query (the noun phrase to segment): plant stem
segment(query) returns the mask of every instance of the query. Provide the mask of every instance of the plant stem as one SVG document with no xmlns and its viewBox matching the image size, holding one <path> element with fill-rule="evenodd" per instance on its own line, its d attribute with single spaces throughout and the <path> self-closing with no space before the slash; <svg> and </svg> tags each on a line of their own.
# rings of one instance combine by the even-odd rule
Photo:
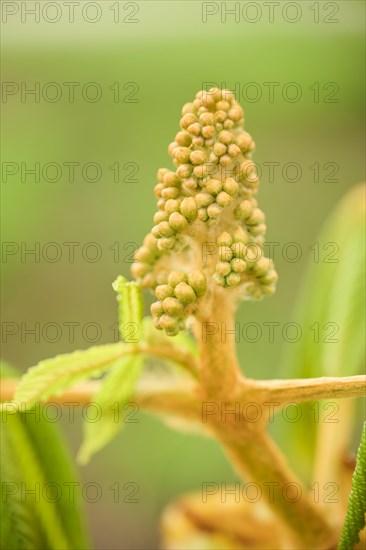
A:
<svg viewBox="0 0 366 550">
<path fill-rule="evenodd" d="M 207 419 L 211 427 L 227 452 L 238 472 L 243 478 L 258 483 L 263 492 L 264 497 L 291 530 L 297 535 L 297 539 L 313 548 L 326 549 L 334 547 L 336 543 L 336 536 L 332 528 L 311 500 L 305 488 L 287 466 L 285 459 L 265 431 L 265 422 L 252 423 L 242 417 L 238 422 L 235 414 L 222 414 L 222 407 L 232 404 L 246 381 L 242 381 L 236 355 L 234 334 L 225 335 L 234 328 L 234 310 L 219 297 L 212 305 L 209 316 L 201 313 L 194 329 L 200 346 L 200 376 L 204 396 L 216 405 L 216 412 Z M 299 500 L 292 502 L 284 490 L 295 486 L 301 493 Z M 220 325 L 214 320 L 220 317 Z M 272 486 L 273 495 L 269 492 Z M 210 328 L 209 335 L 206 327 Z"/>
<path fill-rule="evenodd" d="M 235 340 L 234 309 L 233 303 L 222 294 L 210 300 L 209 308 L 203 305 L 196 315 L 196 320 L 194 326 L 194 333 L 199 346 L 200 353 L 199 374 L 203 392 L 203 397 L 210 400 L 223 398 L 227 401 L 235 399 L 240 388 L 240 382 L 243 377 L 237 360 Z M 220 317 L 220 322 L 216 321 Z"/>
</svg>

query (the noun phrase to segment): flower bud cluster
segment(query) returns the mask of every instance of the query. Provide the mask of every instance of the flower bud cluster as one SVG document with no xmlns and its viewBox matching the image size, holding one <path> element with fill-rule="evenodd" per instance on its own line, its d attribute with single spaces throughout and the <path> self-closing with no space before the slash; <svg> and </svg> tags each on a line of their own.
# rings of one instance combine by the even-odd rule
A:
<svg viewBox="0 0 366 550">
<path fill-rule="evenodd" d="M 196 270 L 187 275 L 181 272 L 175 271 L 170 271 L 166 284 L 159 284 L 155 289 L 155 294 L 158 300 L 151 305 L 151 312 L 153 316 L 155 328 L 164 329 L 168 335 L 176 335 L 182 327 L 184 329 L 184 319 L 194 310 L 197 300 L 206 292 L 206 279 L 204 274 L 200 271 Z"/>
<path fill-rule="evenodd" d="M 264 214 L 259 208 L 254 196 L 257 191 L 258 181 L 254 163 L 251 159 L 255 144 L 249 133 L 243 130 L 243 111 L 230 91 L 213 89 L 206 92 L 200 91 L 193 102 L 184 105 L 178 133 L 168 149 L 177 170 L 159 169 L 156 188 L 157 210 L 154 216 L 154 226 L 135 256 L 135 263 L 132 267 L 132 273 L 144 286 L 154 290 L 157 300 L 151 308 L 156 327 L 166 330 L 168 334 L 175 334 L 183 326 L 184 318 L 194 313 L 206 291 L 217 289 L 217 285 L 226 288 L 240 288 L 239 297 L 257 299 L 274 291 L 277 276 L 271 261 L 263 257 L 262 252 L 266 228 Z M 178 262 L 183 254 L 187 260 L 186 250 L 207 241 L 217 241 L 217 256 L 214 264 L 200 265 L 195 254 L 192 262 Z M 200 281 L 199 290 L 192 279 L 192 270 Z"/>
</svg>

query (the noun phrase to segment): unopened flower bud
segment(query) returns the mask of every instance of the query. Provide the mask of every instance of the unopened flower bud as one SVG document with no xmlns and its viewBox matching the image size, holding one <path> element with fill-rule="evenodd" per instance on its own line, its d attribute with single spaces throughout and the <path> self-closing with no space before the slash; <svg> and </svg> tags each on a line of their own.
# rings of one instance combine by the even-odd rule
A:
<svg viewBox="0 0 366 550">
<path fill-rule="evenodd" d="M 224 191 L 222 191 L 217 195 L 216 200 L 217 204 L 223 208 L 228 206 L 232 203 L 233 199 L 229 194 Z"/>
<path fill-rule="evenodd" d="M 206 291 L 207 286 L 206 279 L 205 275 L 200 271 L 199 270 L 195 270 L 188 275 L 188 282 L 189 284 L 192 288 L 197 297 L 201 297 Z"/>
<path fill-rule="evenodd" d="M 182 231 L 186 229 L 188 225 L 187 219 L 180 213 L 178 212 L 174 212 L 170 215 L 169 220 L 169 225 L 174 229 L 177 231 Z"/>
<path fill-rule="evenodd" d="M 239 190 L 239 185 L 235 179 L 230 177 L 225 180 L 225 181 L 223 185 L 223 190 L 231 196 L 234 197 L 238 194 Z"/>
<path fill-rule="evenodd" d="M 169 297 L 165 298 L 162 304 L 165 313 L 171 316 L 176 317 L 180 315 L 183 311 L 183 306 L 181 302 L 176 298 L 172 297 Z"/>
<path fill-rule="evenodd" d="M 170 331 L 174 331 L 178 329 L 178 322 L 176 318 L 166 314 L 163 314 L 159 319 L 160 326 L 165 330 Z"/>
<path fill-rule="evenodd" d="M 217 244 L 220 245 L 225 245 L 229 247 L 233 244 L 233 238 L 230 233 L 226 232 L 224 232 L 220 234 L 217 239 Z"/>
<path fill-rule="evenodd" d="M 230 263 L 221 261 L 216 264 L 216 272 L 222 277 L 224 277 L 230 273 L 232 269 Z"/>
<path fill-rule="evenodd" d="M 244 272 L 246 268 L 246 264 L 244 260 L 239 258 L 233 258 L 230 263 L 231 267 L 233 272 L 238 273 L 242 273 Z"/>
<path fill-rule="evenodd" d="M 200 165 L 204 163 L 205 161 L 205 155 L 203 151 L 200 151 L 199 150 L 191 152 L 190 157 L 191 162 L 195 165 Z"/>
<path fill-rule="evenodd" d="M 151 304 L 150 309 L 151 312 L 154 317 L 160 317 L 164 312 L 163 307 L 163 303 L 160 301 L 158 301 Z"/>
<path fill-rule="evenodd" d="M 184 198 L 180 206 L 180 211 L 183 216 L 192 223 L 194 221 L 197 215 L 197 208 L 195 199 L 192 197 L 188 197 Z"/>
<path fill-rule="evenodd" d="M 182 282 L 177 285 L 174 289 L 174 293 L 176 297 L 183 305 L 188 305 L 196 301 L 196 296 L 191 286 L 184 282 Z"/>
<path fill-rule="evenodd" d="M 205 189 L 209 194 L 213 195 L 217 195 L 222 189 L 222 183 L 220 180 L 216 179 L 211 179 L 205 183 Z"/>
<path fill-rule="evenodd" d="M 239 274 L 237 273 L 233 273 L 232 271 L 226 278 L 226 284 L 231 287 L 233 286 L 237 286 L 241 281 L 241 278 Z"/>
<path fill-rule="evenodd" d="M 172 271 L 169 275 L 168 280 L 168 284 L 173 288 L 175 288 L 179 283 L 188 281 L 187 280 L 187 275 L 184 273 L 176 271 Z"/>
<path fill-rule="evenodd" d="M 158 300 L 163 301 L 165 298 L 174 296 L 174 290 L 172 286 L 165 284 L 161 284 L 163 285 L 158 285 L 155 290 L 155 294 L 158 299 Z"/>
</svg>

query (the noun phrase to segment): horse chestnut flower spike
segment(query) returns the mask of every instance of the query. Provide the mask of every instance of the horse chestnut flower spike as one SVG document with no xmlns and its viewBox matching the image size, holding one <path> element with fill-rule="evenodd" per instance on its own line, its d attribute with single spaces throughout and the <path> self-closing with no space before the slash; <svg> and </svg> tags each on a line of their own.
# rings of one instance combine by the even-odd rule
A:
<svg viewBox="0 0 366 550">
<path fill-rule="evenodd" d="M 152 304 L 151 311 L 156 328 L 165 330 L 168 335 L 176 335 L 185 325 L 185 320 L 202 308 L 209 308 L 213 294 L 230 293 L 233 301 L 241 299 L 259 299 L 274 292 L 277 278 L 272 260 L 264 257 L 265 217 L 255 198 L 258 188 L 258 179 L 252 157 L 255 146 L 253 139 L 243 128 L 244 112 L 229 90 L 211 90 L 198 92 L 193 102 L 183 105 L 179 131 L 167 149 L 176 167 L 175 171 L 163 168 L 158 171 L 155 189 L 158 210 L 154 216 L 154 226 L 135 255 L 135 262 L 132 267 L 132 274 L 145 287 L 154 291 L 157 301 Z"/>
</svg>

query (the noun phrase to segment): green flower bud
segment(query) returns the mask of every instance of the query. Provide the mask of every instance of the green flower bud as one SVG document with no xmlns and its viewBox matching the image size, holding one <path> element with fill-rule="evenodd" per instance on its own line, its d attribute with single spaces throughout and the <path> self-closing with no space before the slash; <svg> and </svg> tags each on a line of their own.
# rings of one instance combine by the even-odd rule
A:
<svg viewBox="0 0 366 550">
<path fill-rule="evenodd" d="M 157 225 L 161 222 L 163 221 L 167 221 L 169 218 L 169 217 L 166 212 L 162 211 L 157 211 L 159 212 L 156 212 L 153 219 L 155 224 Z"/>
<path fill-rule="evenodd" d="M 237 273 L 233 273 L 232 271 L 226 278 L 226 284 L 231 287 L 233 286 L 237 286 L 241 282 L 241 278 L 239 274 Z"/>
<path fill-rule="evenodd" d="M 223 190 L 231 196 L 234 197 L 238 194 L 239 190 L 239 185 L 234 178 L 227 178 L 224 183 L 223 186 Z"/>
<path fill-rule="evenodd" d="M 193 113 L 195 109 L 193 103 L 187 103 L 183 106 L 182 111 L 182 115 L 184 115 L 188 113 Z"/>
<path fill-rule="evenodd" d="M 171 297 L 167 297 L 169 298 L 165 298 L 162 304 L 165 313 L 171 316 L 176 317 L 180 315 L 183 311 L 183 306 L 179 300 L 175 298 Z"/>
<path fill-rule="evenodd" d="M 198 193 L 195 198 L 195 203 L 196 201 L 197 208 L 206 207 L 210 205 L 214 200 L 212 196 L 208 193 Z"/>
<path fill-rule="evenodd" d="M 216 105 L 216 107 L 218 110 L 229 111 L 231 106 L 229 102 L 225 100 L 221 100 L 223 101 L 219 101 Z"/>
<path fill-rule="evenodd" d="M 230 264 L 233 272 L 238 273 L 242 273 L 245 271 L 246 267 L 246 263 L 243 259 L 237 258 L 235 258 L 231 260 Z"/>
<path fill-rule="evenodd" d="M 150 233 L 148 233 L 145 237 L 143 241 L 143 245 L 147 248 L 153 253 L 155 253 L 157 249 L 157 241 L 155 237 Z"/>
<path fill-rule="evenodd" d="M 264 235 L 266 232 L 267 227 L 266 224 L 257 224 L 259 225 L 251 226 L 249 228 L 250 232 L 252 235 L 258 237 L 256 236 Z"/>
<path fill-rule="evenodd" d="M 170 216 L 169 219 L 169 223 L 171 227 L 177 231 L 182 231 L 187 228 L 188 224 L 187 220 L 181 213 L 177 212 L 173 212 Z"/>
<path fill-rule="evenodd" d="M 233 253 L 231 249 L 227 246 L 223 245 L 219 247 L 218 251 L 218 255 L 221 261 L 228 262 L 230 262 L 233 257 Z"/>
<path fill-rule="evenodd" d="M 178 326 L 178 322 L 176 318 L 166 314 L 163 314 L 159 319 L 160 326 L 164 329 L 170 331 L 174 331 L 179 330 Z"/>
<path fill-rule="evenodd" d="M 225 154 L 220 157 L 220 165 L 224 166 L 228 166 L 232 161 L 231 157 L 229 155 Z"/>
<path fill-rule="evenodd" d="M 157 317 L 153 317 L 153 324 L 156 329 L 161 330 L 162 330 L 162 328 L 160 324 L 159 318 Z"/>
<path fill-rule="evenodd" d="M 190 113 L 187 113 L 186 115 L 185 113 L 180 122 L 182 129 L 186 129 L 192 124 L 196 122 L 196 116 Z"/>
<path fill-rule="evenodd" d="M 230 273 L 232 269 L 230 263 L 221 261 L 216 264 L 216 272 L 222 277 L 224 277 Z"/>
<path fill-rule="evenodd" d="M 264 257 L 260 257 L 253 267 L 253 270 L 256 276 L 260 277 L 263 276 L 269 272 L 269 271 L 272 267 L 272 263 L 270 259 Z"/>
<path fill-rule="evenodd" d="M 208 167 L 205 165 L 199 165 L 194 167 L 193 172 L 194 176 L 201 179 L 205 177 L 207 175 L 208 171 Z"/>
<path fill-rule="evenodd" d="M 220 215 L 222 208 L 221 206 L 216 203 L 212 203 L 214 204 L 210 204 L 207 208 L 207 213 L 209 217 L 209 218 L 216 219 Z"/>
<path fill-rule="evenodd" d="M 184 327 L 178 322 L 177 326 L 176 327 L 172 329 L 166 330 L 166 334 L 169 336 L 175 336 L 180 332 L 178 331 L 183 330 Z"/>
<path fill-rule="evenodd" d="M 213 138 L 213 137 L 215 134 L 215 128 L 212 126 L 204 126 L 202 129 L 202 134 L 204 138 L 209 139 Z"/>
<path fill-rule="evenodd" d="M 138 262 L 131 265 L 131 272 L 134 277 L 138 278 L 142 277 L 151 270 L 151 266 L 150 265 L 145 263 Z"/>
<path fill-rule="evenodd" d="M 192 191 L 196 189 L 198 185 L 197 180 L 195 177 L 188 177 L 190 178 L 186 179 L 183 185 L 183 187 L 187 188 L 190 191 Z"/>
<path fill-rule="evenodd" d="M 136 261 L 139 262 L 146 263 L 148 264 L 153 262 L 154 260 L 154 254 L 152 254 L 151 250 L 145 246 L 141 246 L 136 252 L 134 256 Z"/>
<path fill-rule="evenodd" d="M 203 207 L 198 209 L 197 213 L 199 220 L 205 222 L 208 218 L 207 208 L 206 208 Z"/>
<path fill-rule="evenodd" d="M 244 243 L 240 242 L 236 242 L 231 246 L 231 250 L 232 250 L 235 257 L 240 259 L 243 260 L 246 258 L 246 251 L 247 249 Z"/>
<path fill-rule="evenodd" d="M 218 137 L 219 138 L 219 142 L 224 144 L 225 145 L 229 145 L 233 140 L 233 136 L 231 132 L 224 130 L 222 131 L 221 131 Z"/>
<path fill-rule="evenodd" d="M 176 271 L 172 271 L 169 275 L 168 280 L 168 284 L 173 288 L 175 288 L 179 283 L 188 281 L 187 280 L 187 275 L 184 273 Z"/>
<path fill-rule="evenodd" d="M 174 151 L 174 157 L 180 164 L 184 164 L 190 161 L 190 149 L 186 147 L 177 147 Z"/>
<path fill-rule="evenodd" d="M 213 195 L 217 195 L 222 189 L 222 183 L 220 180 L 216 179 L 209 179 L 205 184 L 205 189 L 209 194 Z"/>
<path fill-rule="evenodd" d="M 193 172 L 193 168 L 191 164 L 183 164 L 177 167 L 177 174 L 180 178 L 184 179 L 189 177 L 192 173 Z"/>
<path fill-rule="evenodd" d="M 162 168 L 158 170 L 157 174 L 157 178 L 160 183 L 163 183 L 165 174 L 168 172 L 169 172 L 169 170 L 165 168 Z"/>
<path fill-rule="evenodd" d="M 198 150 L 196 151 L 192 151 L 190 155 L 190 161 L 195 165 L 200 165 L 204 163 L 206 159 L 205 155 L 203 151 Z"/>
<path fill-rule="evenodd" d="M 203 136 L 197 136 L 192 139 L 192 144 L 195 149 L 197 149 L 203 147 L 205 141 Z"/>
<path fill-rule="evenodd" d="M 175 140 L 180 146 L 184 147 L 188 147 L 191 145 L 192 139 L 188 132 L 183 131 L 179 131 L 181 132 L 178 132 L 175 138 Z"/>
<path fill-rule="evenodd" d="M 258 262 L 261 258 L 263 254 L 262 250 L 259 246 L 254 243 L 251 243 L 251 245 L 246 247 L 246 254 L 245 258 L 246 262 L 250 264 L 254 264 Z"/>
<path fill-rule="evenodd" d="M 262 285 L 272 285 L 277 282 L 278 278 L 278 276 L 277 272 L 273 269 L 266 274 L 259 279 Z"/>
<path fill-rule="evenodd" d="M 165 221 L 169 219 L 169 215 L 173 213 L 174 212 L 179 211 L 180 205 L 179 201 L 174 199 L 170 199 L 166 202 L 165 206 L 165 210 L 164 215 L 167 217 L 160 221 Z M 154 216 L 154 220 L 155 222 L 155 218 Z"/>
<path fill-rule="evenodd" d="M 172 172 L 170 171 L 166 173 L 164 177 L 164 184 L 168 187 L 175 187 L 179 186 L 181 181 L 180 179 L 175 172 Z"/>
<path fill-rule="evenodd" d="M 235 158 L 241 154 L 241 150 L 240 149 L 237 145 L 233 144 L 230 144 L 228 147 L 228 153 L 231 158 Z"/>
<path fill-rule="evenodd" d="M 174 290 L 174 294 L 183 305 L 188 305 L 196 301 L 196 296 L 191 286 L 190 286 L 186 283 L 182 282 L 177 285 Z"/>
<path fill-rule="evenodd" d="M 169 237 L 175 234 L 175 231 L 170 225 L 167 221 L 163 221 L 158 224 L 158 228 L 159 232 L 162 237 Z"/>
<path fill-rule="evenodd" d="M 175 237 L 164 237 L 158 240 L 158 248 L 163 251 L 172 249 L 176 243 L 176 241 Z"/>
<path fill-rule="evenodd" d="M 163 308 L 163 304 L 161 301 L 157 301 L 157 302 L 152 303 L 150 307 L 151 314 L 155 317 L 160 317 L 164 312 Z"/>
<path fill-rule="evenodd" d="M 260 209 L 257 208 L 253 210 L 253 211 L 249 218 L 246 221 L 247 225 L 254 225 L 261 224 L 263 223 L 265 219 L 265 215 L 264 214 Z"/>
<path fill-rule="evenodd" d="M 237 218 L 246 220 L 246 219 L 250 217 L 253 212 L 253 206 L 251 201 L 249 200 L 245 200 L 240 203 L 238 207 L 236 208 L 234 213 Z"/>
<path fill-rule="evenodd" d="M 154 226 L 151 231 L 152 234 L 155 239 L 160 239 L 161 235 L 160 234 L 157 226 Z"/>
<path fill-rule="evenodd" d="M 207 285 L 205 276 L 201 271 L 197 270 L 195 270 L 188 275 L 188 282 L 189 284 L 192 288 L 197 297 L 201 297 L 206 291 Z"/>
<path fill-rule="evenodd" d="M 247 132 L 243 131 L 236 137 L 235 142 L 243 152 L 251 150 L 251 149 L 253 142 L 251 135 Z"/>
<path fill-rule="evenodd" d="M 180 211 L 184 217 L 190 221 L 194 221 L 197 215 L 197 208 L 195 199 L 192 197 L 187 197 L 185 198 L 184 198 L 180 206 Z"/>
<path fill-rule="evenodd" d="M 164 183 L 158 183 L 154 188 L 154 193 L 156 197 L 161 197 L 161 193 L 162 191 L 165 187 Z"/>
<path fill-rule="evenodd" d="M 247 244 L 250 240 L 248 233 L 241 227 L 240 227 L 236 229 L 234 233 L 234 241 L 240 243 Z"/>
<path fill-rule="evenodd" d="M 188 127 L 187 130 L 191 135 L 198 136 L 201 132 L 202 127 L 201 126 L 199 123 L 195 122 Z"/>
<path fill-rule="evenodd" d="M 223 128 L 227 130 L 231 130 L 234 126 L 234 122 L 231 119 L 227 118 L 226 118 L 223 124 Z"/>
<path fill-rule="evenodd" d="M 228 206 L 232 203 L 233 199 L 229 194 L 224 191 L 222 191 L 217 195 L 216 200 L 217 204 L 223 208 Z"/>
<path fill-rule="evenodd" d="M 213 114 L 208 112 L 204 112 L 206 113 L 202 113 L 199 118 L 199 122 L 203 125 L 201 126 L 213 126 L 215 122 L 215 119 Z"/>
<path fill-rule="evenodd" d="M 225 245 L 229 247 L 233 244 L 233 237 L 227 232 L 223 232 L 218 236 L 217 241 L 216 241 L 219 246 L 221 245 Z"/>
<path fill-rule="evenodd" d="M 221 276 L 216 272 L 215 272 L 212 277 L 212 278 L 217 285 L 224 287 L 225 285 L 225 278 Z"/>
<path fill-rule="evenodd" d="M 176 199 L 179 195 L 179 189 L 175 187 L 168 187 L 164 189 L 163 189 L 161 193 L 163 199 L 167 200 L 170 199 Z"/>
<path fill-rule="evenodd" d="M 225 154 L 227 150 L 227 148 L 223 143 L 217 142 L 216 142 L 213 148 L 215 155 L 217 155 L 219 157 Z"/>
<path fill-rule="evenodd" d="M 169 285 L 165 284 L 161 284 L 156 287 L 155 292 L 156 297 L 161 301 L 164 301 L 165 298 L 174 296 L 174 288 Z"/>
<path fill-rule="evenodd" d="M 237 105 L 229 110 L 228 115 L 229 118 L 235 122 L 236 122 L 242 119 L 243 117 L 243 111 L 239 105 Z"/>
</svg>

